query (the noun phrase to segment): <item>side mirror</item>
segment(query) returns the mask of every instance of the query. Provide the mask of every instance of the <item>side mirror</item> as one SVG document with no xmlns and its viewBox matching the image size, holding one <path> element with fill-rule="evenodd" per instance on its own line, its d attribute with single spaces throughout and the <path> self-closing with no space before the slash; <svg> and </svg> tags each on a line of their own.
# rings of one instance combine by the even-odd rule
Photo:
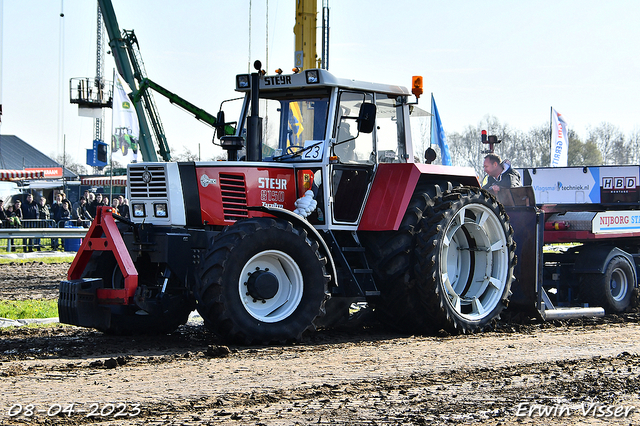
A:
<svg viewBox="0 0 640 426">
<path fill-rule="evenodd" d="M 425 160 L 427 164 L 432 164 L 433 162 L 436 158 L 437 157 L 436 152 L 433 148 L 429 147 L 425 152 Z"/>
<path fill-rule="evenodd" d="M 362 133 L 371 133 L 375 125 L 376 111 L 376 105 L 372 103 L 363 103 L 361 106 L 358 118 L 356 120 L 358 124 L 358 131 Z"/>
<path fill-rule="evenodd" d="M 216 132 L 215 134 L 218 139 L 221 139 L 224 135 L 225 137 L 225 116 L 224 111 L 220 110 L 217 115 L 216 120 L 215 128 Z"/>
</svg>

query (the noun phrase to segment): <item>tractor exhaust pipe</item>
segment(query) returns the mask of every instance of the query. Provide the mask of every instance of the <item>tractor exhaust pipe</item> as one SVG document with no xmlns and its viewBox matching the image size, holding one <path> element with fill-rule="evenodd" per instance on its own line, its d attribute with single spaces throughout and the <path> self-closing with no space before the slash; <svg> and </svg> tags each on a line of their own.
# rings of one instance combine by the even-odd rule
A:
<svg viewBox="0 0 640 426">
<path fill-rule="evenodd" d="M 259 115 L 259 89 L 260 77 L 265 74 L 261 69 L 261 62 L 257 59 L 254 63 L 254 67 L 257 72 L 251 73 L 251 113 L 247 120 L 247 134 L 246 157 L 247 161 L 262 161 L 262 119 Z"/>
</svg>

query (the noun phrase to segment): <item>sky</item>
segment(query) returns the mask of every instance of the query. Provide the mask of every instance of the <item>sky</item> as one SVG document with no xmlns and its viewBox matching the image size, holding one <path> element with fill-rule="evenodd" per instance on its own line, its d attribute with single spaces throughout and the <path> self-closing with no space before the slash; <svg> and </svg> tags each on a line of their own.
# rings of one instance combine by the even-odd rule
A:
<svg viewBox="0 0 640 426">
<path fill-rule="evenodd" d="M 488 114 L 522 132 L 550 122 L 550 107 L 554 107 L 583 139 L 590 128 L 609 121 L 625 134 L 640 130 L 640 55 L 636 44 L 640 39 L 640 1 L 538 0 L 461 0 L 330 1 L 330 41 L 329 72 L 344 78 L 409 86 L 413 75 L 423 75 L 425 95 L 419 100 L 423 109 L 429 110 L 429 94 L 433 92 L 446 133 L 461 132 L 469 125 L 475 126 Z M 270 75 L 277 68 L 290 70 L 294 62 L 295 0 L 191 0 L 183 2 L 164 0 L 112 0 L 120 28 L 135 31 L 149 78 L 209 112 L 216 113 L 222 101 L 234 97 L 235 75 L 247 72 L 252 61 L 259 58 Z M 94 77 L 96 69 L 96 2 L 89 0 L 0 0 L 2 15 L 0 81 L 0 99 L 3 109 L 0 134 L 16 135 L 49 156 L 56 156 L 65 151 L 80 164 L 85 164 L 86 150 L 92 147 L 94 120 L 78 116 L 77 107 L 69 102 L 69 79 L 76 77 Z M 172 153 L 189 150 L 208 160 L 222 151 L 211 143 L 213 130 L 156 94 L 154 95 Z M 112 56 L 106 55 L 104 75 L 111 81 L 115 66 Z M 105 139 L 111 135 L 111 110 L 105 112 Z"/>
</svg>

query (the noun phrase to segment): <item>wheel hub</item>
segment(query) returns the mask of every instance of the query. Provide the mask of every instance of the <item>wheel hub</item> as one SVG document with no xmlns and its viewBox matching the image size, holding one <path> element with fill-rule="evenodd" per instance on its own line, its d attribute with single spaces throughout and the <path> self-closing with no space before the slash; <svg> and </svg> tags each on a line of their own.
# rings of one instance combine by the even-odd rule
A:
<svg viewBox="0 0 640 426">
<path fill-rule="evenodd" d="M 247 282 L 247 290 L 250 296 L 257 300 L 265 300 L 273 298 L 277 294 L 279 287 L 277 276 L 267 270 L 258 270 L 252 273 Z"/>
</svg>

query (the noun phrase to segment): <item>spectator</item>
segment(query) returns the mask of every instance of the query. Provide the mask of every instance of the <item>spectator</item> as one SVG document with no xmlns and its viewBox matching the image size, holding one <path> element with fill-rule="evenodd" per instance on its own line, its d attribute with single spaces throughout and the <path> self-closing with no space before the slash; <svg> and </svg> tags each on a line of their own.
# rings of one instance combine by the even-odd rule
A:
<svg viewBox="0 0 640 426">
<path fill-rule="evenodd" d="M 95 201 L 95 194 L 90 192 L 87 197 L 87 211 L 90 216 L 92 221 L 95 216 L 96 212 L 96 207 L 94 203 Z"/>
<path fill-rule="evenodd" d="M 40 198 L 39 203 L 40 220 L 43 224 L 42 227 L 48 228 L 52 227 L 50 219 L 51 219 L 51 215 L 50 210 L 45 197 L 44 196 Z M 37 238 L 37 245 L 36 250 L 40 251 L 42 247 L 41 240 Z"/>
<path fill-rule="evenodd" d="M 110 197 L 104 196 L 102 202 L 103 205 L 105 206 L 109 206 L 109 198 Z"/>
<path fill-rule="evenodd" d="M 122 195 L 118 195 L 119 204 L 118 208 L 121 216 L 127 219 L 130 219 L 130 215 L 129 208 L 127 201 Z"/>
<path fill-rule="evenodd" d="M 7 214 L 10 227 L 15 228 L 21 227 L 22 212 L 20 208 L 21 203 L 19 200 L 15 200 L 14 205 L 10 205 L 7 210 Z M 7 251 L 16 251 L 15 243 L 15 239 L 11 239 L 8 243 Z"/>
<path fill-rule="evenodd" d="M 57 224 L 59 228 L 63 228 L 68 220 L 71 220 L 71 203 L 65 199 L 60 203 L 60 207 L 57 211 L 55 219 Z M 56 244 L 56 248 L 61 247 L 64 252 L 62 244 Z"/>
<path fill-rule="evenodd" d="M 95 200 L 92 204 L 92 208 L 90 212 L 93 218 L 95 218 L 96 217 L 97 207 L 104 206 L 102 197 L 103 197 L 101 193 L 97 193 L 95 196 Z"/>
<path fill-rule="evenodd" d="M 20 200 L 15 200 L 13 208 L 13 215 L 19 219 L 19 223 L 21 224 L 23 217 L 22 204 Z"/>
<path fill-rule="evenodd" d="M 49 206 L 45 197 L 44 196 L 40 198 L 39 203 L 40 219 L 43 220 L 47 220 L 47 221 L 51 219 L 51 214 Z"/>
<path fill-rule="evenodd" d="M 58 211 L 61 207 L 62 206 L 62 202 L 64 198 L 62 193 L 58 193 L 55 197 L 53 203 L 51 207 L 51 213 L 55 220 L 55 216 L 56 216 Z"/>
<path fill-rule="evenodd" d="M 112 202 L 113 212 L 118 215 L 122 215 L 120 214 L 119 205 L 119 199 L 115 197 L 114 198 Z"/>
<path fill-rule="evenodd" d="M 31 228 L 36 227 L 38 225 L 36 221 L 40 218 L 39 206 L 33 199 L 33 194 L 29 193 L 26 196 L 26 200 L 23 209 L 23 226 Z M 33 252 L 34 245 L 36 245 L 35 239 L 29 238 L 26 242 L 26 252 Z"/>
<path fill-rule="evenodd" d="M 72 213 L 72 217 L 76 222 L 77 226 L 83 226 L 87 227 L 87 221 L 91 221 L 91 217 L 87 210 L 87 206 L 85 196 L 81 196 L 77 207 L 73 208 Z"/>
<path fill-rule="evenodd" d="M 50 210 L 52 219 L 55 221 L 54 227 L 59 227 L 58 219 L 63 202 L 64 198 L 64 194 L 61 192 L 56 194 L 55 198 Z M 57 250 L 59 243 L 59 238 L 51 238 L 52 250 Z"/>
<path fill-rule="evenodd" d="M 7 215 L 4 209 L 4 200 L 2 199 L 0 199 L 0 219 L 2 226 L 6 226 Z"/>
<path fill-rule="evenodd" d="M 71 206 L 69 201 L 65 199 L 60 204 L 60 206 L 56 212 L 56 216 L 55 219 L 58 223 L 58 227 L 64 227 L 65 222 L 71 219 Z"/>
</svg>

